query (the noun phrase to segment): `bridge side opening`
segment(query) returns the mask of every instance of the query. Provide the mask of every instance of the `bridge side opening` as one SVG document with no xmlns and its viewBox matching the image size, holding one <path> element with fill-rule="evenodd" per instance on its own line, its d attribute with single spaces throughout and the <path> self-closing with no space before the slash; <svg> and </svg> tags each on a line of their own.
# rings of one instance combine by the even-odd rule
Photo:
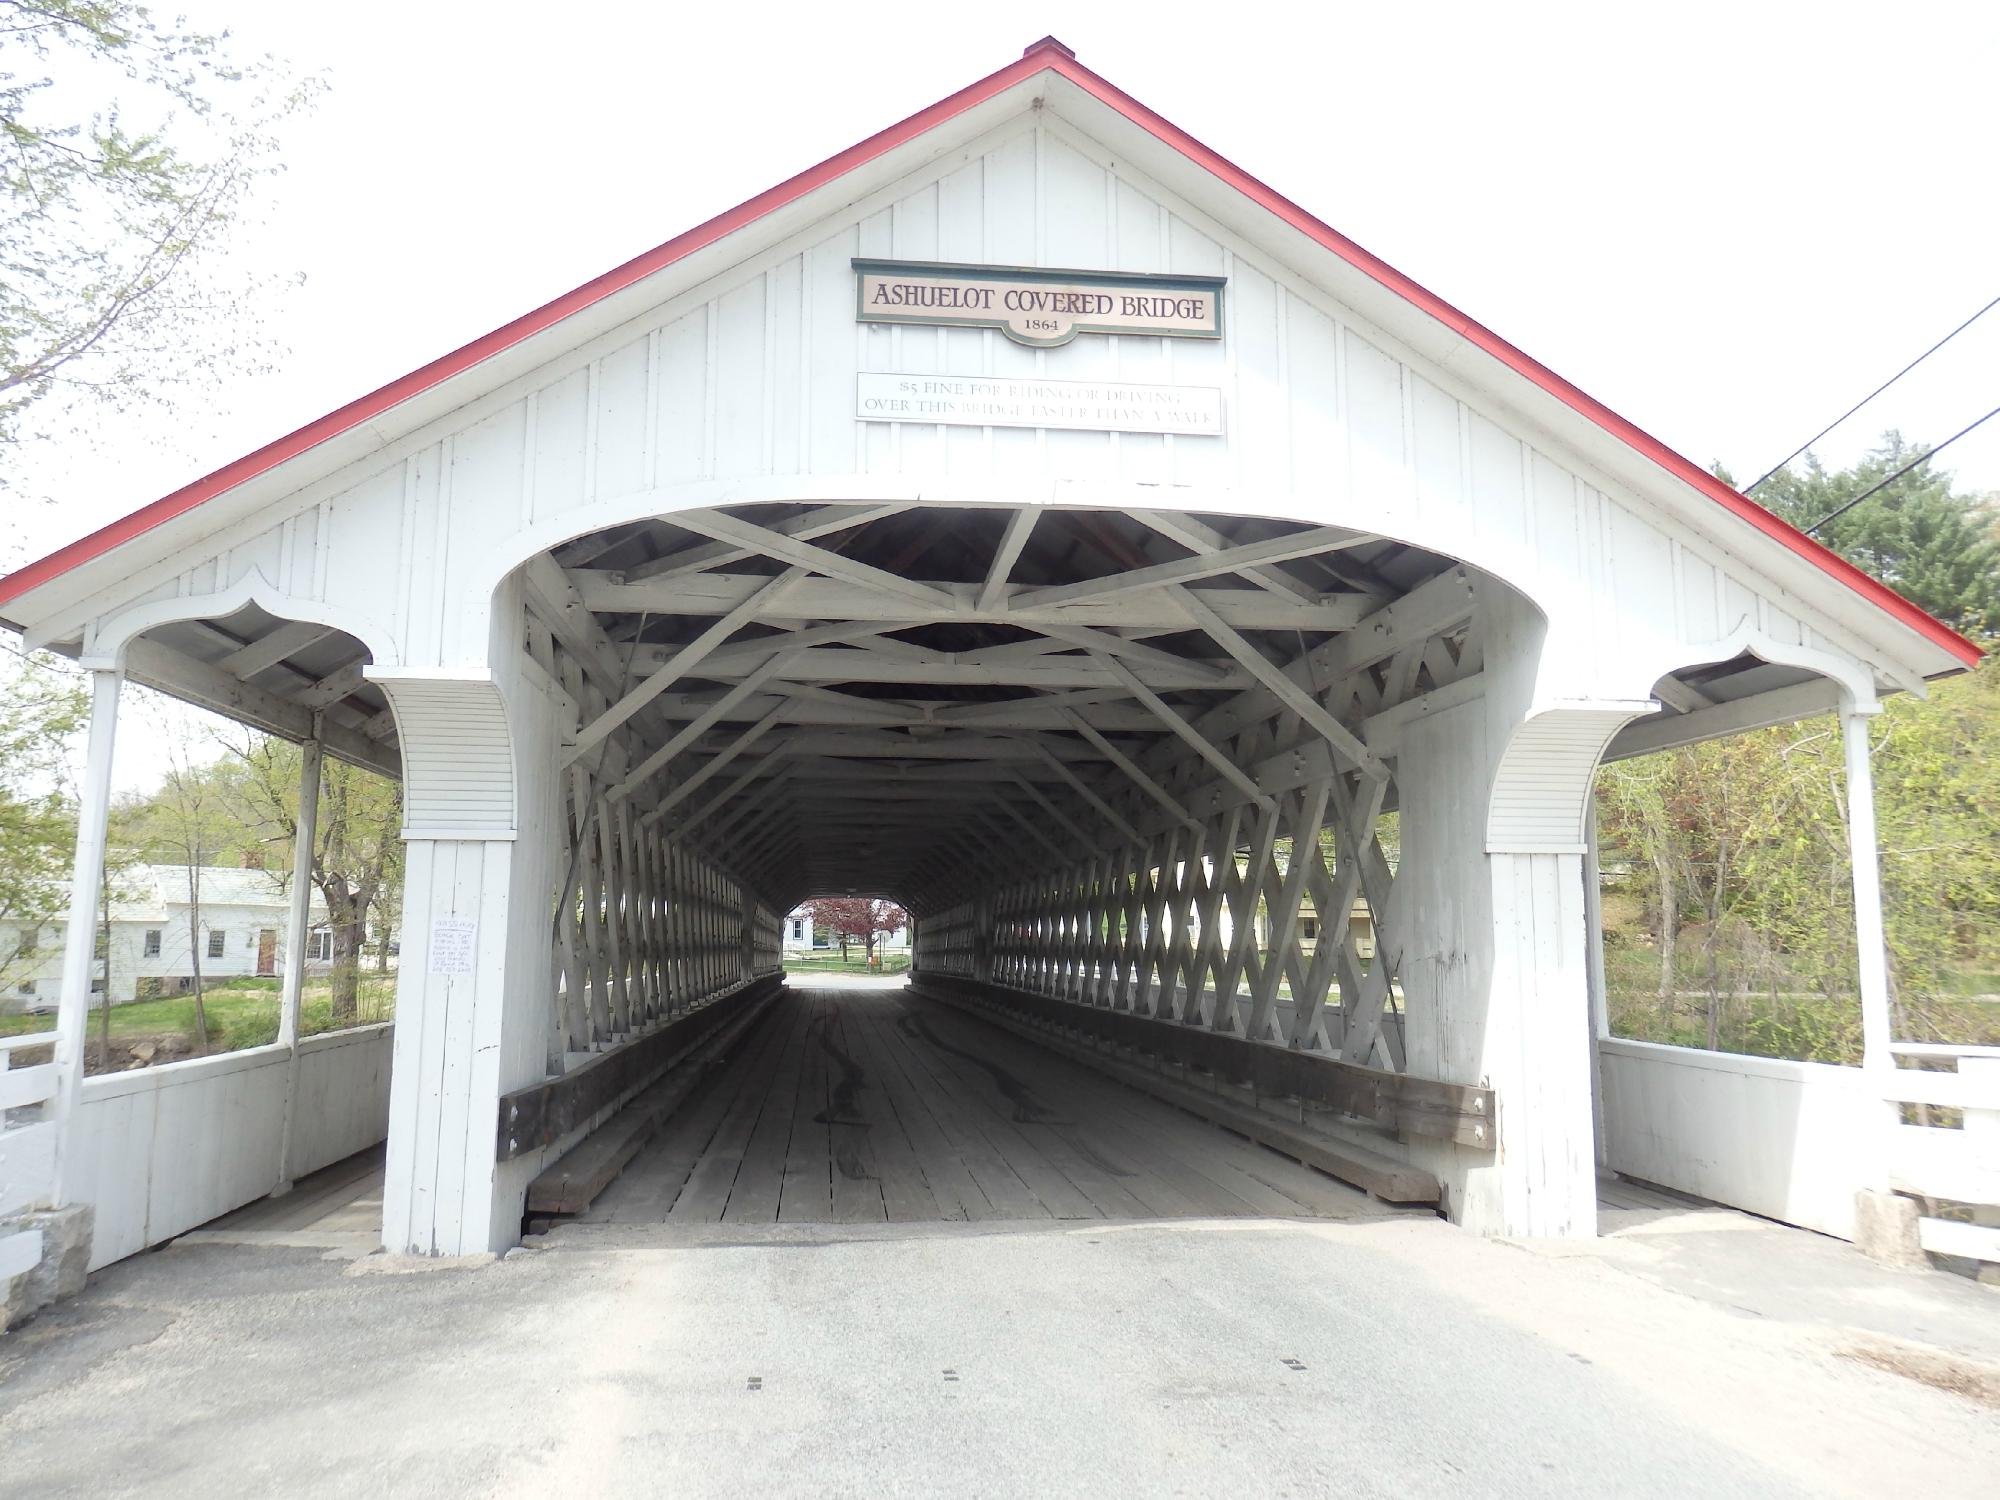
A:
<svg viewBox="0 0 2000 1500">
<path fill-rule="evenodd" d="M 530 1161 L 529 1217 L 674 1211 L 681 1190 L 714 1209 L 714 1160 L 778 1170 L 776 1199 L 748 1178 L 737 1210 L 783 1218 L 787 1183 L 803 1215 L 896 1214 L 886 1167 L 836 1205 L 843 1130 L 881 1127 L 905 1087 L 966 1168 L 965 1150 L 1010 1147 L 1105 1210 L 1056 1160 L 1099 1174 L 1117 1155 L 1095 1139 L 1027 1151 L 1026 1128 L 1109 1108 L 1099 1099 L 1055 1105 L 1000 1053 L 1060 1071 L 1080 1066 L 1257 1157 L 1284 1154 L 1342 1190 L 1498 1223 L 1499 1076 L 1486 1033 L 1493 899 L 1484 859 L 1485 792 L 1502 737 L 1488 724 L 1487 640 L 1531 638 L 1535 609 L 1510 587 L 1447 556 L 1336 525 L 1167 511 L 858 502 L 681 510 L 566 541 L 517 574 L 522 658 L 561 718 L 545 749 L 552 903 L 547 1075 L 503 1099 L 502 1154 Z M 879 892 L 912 914 L 911 982 L 891 999 L 778 981 L 786 915 L 810 895 Z M 649 1089 L 665 1103 L 635 1111 L 586 1153 L 573 1143 Z M 633 1161 L 648 1209 L 610 1186 Z M 671 1032 L 623 1072 L 610 1060 Z M 523 771 L 524 834 L 538 797 Z"/>
<path fill-rule="evenodd" d="M 1953 994 L 1954 969 L 1981 954 L 1936 837 L 1890 841 L 1887 869 L 1878 856 L 1875 783 L 1879 775 L 1945 804 L 1955 795 L 1949 768 L 1939 772 L 1934 733 L 1950 711 L 1908 699 L 1882 709 L 1867 679 L 1826 675 L 1808 653 L 1761 641 L 1726 658 L 1677 668 L 1654 684 L 1661 713 L 1630 725 L 1611 741 L 1597 796 L 1597 870 L 1591 884 L 1605 911 L 1595 973 L 1601 1152 L 1610 1171 L 1842 1238 L 1859 1239 L 1870 1216 L 1911 1265 L 1928 1249 L 1974 1261 L 2000 1255 L 1993 1185 L 1974 1163 L 1977 1129 L 1957 1111 L 1981 1107 L 1985 1044 L 1979 1005 Z"/>
<path fill-rule="evenodd" d="M 240 586 L 213 596 L 165 597 L 103 622 L 89 641 L 56 646 L 88 669 L 92 706 L 74 873 L 64 907 L 0 931 L 10 958 L 24 961 L 36 997 L 56 1003 L 53 1058 L 28 1067 L 51 1036 L 32 1032 L 0 1039 L 0 1064 L 16 1082 L 0 1132 L 0 1216 L 45 1202 L 66 1205 L 35 1221 L 66 1264 L 98 1269 L 270 1195 L 282 1197 L 296 1180 L 380 1146 L 388 1130 L 400 756 L 398 729 L 383 692 L 366 678 L 373 647 L 334 623 L 289 615 L 282 603 Z M 165 694 L 239 728 L 132 717 L 127 682 Z M 112 817 L 113 759 L 122 742 L 129 798 Z"/>
</svg>

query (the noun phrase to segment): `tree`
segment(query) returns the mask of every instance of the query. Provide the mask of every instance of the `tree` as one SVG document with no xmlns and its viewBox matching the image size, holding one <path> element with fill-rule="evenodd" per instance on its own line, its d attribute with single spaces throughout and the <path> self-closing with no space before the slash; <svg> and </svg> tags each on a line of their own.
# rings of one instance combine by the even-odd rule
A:
<svg viewBox="0 0 2000 1500">
<path fill-rule="evenodd" d="M 1860 1040 L 1843 762 L 1838 724 L 1821 718 L 1612 764 L 1598 777 L 1597 804 L 1611 894 L 1643 908 L 1641 922 L 1607 918 L 1607 973 L 1615 1024 L 1622 1035 L 1844 1062 L 1858 1059 Z M 1992 657 L 1972 673 L 1933 686 L 1928 699 L 1896 694 L 1871 728 L 1889 968 L 1897 1034 L 1916 1040 L 1988 1041 L 2000 1034 L 1991 1004 L 1966 999 L 2000 984 L 2000 667 Z M 2000 631 L 2000 516 L 1991 502 L 1955 493 L 1947 476 L 1922 464 L 1821 529 L 1822 540 L 1974 637 Z M 1816 463 L 1777 475 L 1759 496 L 1795 524 L 1811 525 L 1919 455 L 1893 432 L 1854 470 L 1830 474 Z M 1679 1008 L 1690 995 L 1703 998 L 1702 1014 L 1684 1019 Z M 1642 930 L 1652 955 L 1635 951 L 1634 929 Z M 1635 971 L 1652 966 L 1642 988 Z"/>
<path fill-rule="evenodd" d="M 1991 501 L 1955 492 L 1949 474 L 1933 468 L 1926 459 L 1901 478 L 1825 524 L 1815 535 L 1833 550 L 1964 633 L 1977 637 L 2000 633 L 2000 528 Z M 1809 454 L 1802 472 L 1784 468 L 1760 488 L 1756 499 L 1800 528 L 1813 525 L 1923 453 L 1892 429 L 1863 461 L 1848 471 L 1828 472 Z"/>
<path fill-rule="evenodd" d="M 849 941 L 858 941 L 864 944 L 864 956 L 872 961 L 877 939 L 893 933 L 907 926 L 908 918 L 903 908 L 892 902 L 862 898 L 818 898 L 806 903 L 815 925 L 827 927 L 840 941 L 843 963 L 846 958 Z"/>
<path fill-rule="evenodd" d="M 1619 1035 L 1844 1062 L 1857 1060 L 1860 1040 L 1840 730 L 1833 720 L 1822 718 L 1610 764 L 1599 775 L 1597 803 L 1607 873 L 1607 971 Z M 1928 700 L 1902 693 L 1890 699 L 1871 729 L 1887 945 L 1896 1031 L 1907 1040 L 2000 1042 L 2000 1007 L 1967 997 L 2000 988 L 2000 693 L 2000 657 L 1971 673 L 1933 686 Z M 1637 982 L 1636 932 L 1643 932 L 1659 963 L 1659 988 Z M 1678 1007 L 1690 993 L 1707 997 L 1699 1028 L 1682 1023 Z M 1644 908 L 1637 923 L 1612 911 L 1620 895 Z"/>
<path fill-rule="evenodd" d="M 0 134 L 6 145 L 0 193 L 0 449 L 15 443 L 26 410 L 50 396 L 101 400 L 165 399 L 170 390 L 258 354 L 255 321 L 242 310 L 269 282 L 228 266 L 225 251 L 256 203 L 261 184 L 278 170 L 274 133 L 284 118 L 309 104 L 318 81 L 288 82 L 272 59 L 243 62 L 230 56 L 229 38 L 167 26 L 136 0 L 0 0 L 0 32 L 11 68 L 0 72 Z"/>
<path fill-rule="evenodd" d="M 242 846 L 242 826 L 233 791 L 214 765 L 198 761 L 193 736 L 184 728 L 169 738 L 166 773 L 157 793 L 119 809 L 143 853 L 159 862 L 176 864 L 184 870 L 197 1049 L 205 1049 L 209 1039 L 204 1000 L 202 871 L 217 859 Z"/>
<path fill-rule="evenodd" d="M 100 885 L 100 906 L 97 945 L 102 988 L 99 1012 L 99 1049 L 95 1070 L 110 1071 L 114 975 L 113 970 L 114 952 L 112 916 L 114 897 L 127 897 L 137 894 L 128 884 L 133 857 L 124 847 L 108 847 L 105 854 Z"/>
<path fill-rule="evenodd" d="M 359 962 L 371 909 L 384 929 L 377 969 L 385 968 L 390 914 L 399 910 L 402 859 L 400 787 L 394 781 L 329 758 L 323 761 L 312 867 L 305 874 L 320 892 L 332 937 L 331 1018 L 335 1025 L 350 1024 L 359 1018 Z M 240 739 L 225 742 L 237 765 L 243 814 L 261 843 L 282 846 L 283 858 L 289 859 L 299 824 L 300 745 L 248 731 Z"/>
<path fill-rule="evenodd" d="M 24 660 L 10 647 L 0 646 L 0 925 L 18 936 L 0 948 L 0 986 L 12 987 L 43 926 L 60 917 L 68 900 L 67 876 L 73 859 L 77 809 L 67 784 L 66 740 L 87 721 L 88 701 L 75 675 L 45 663 Z"/>
</svg>

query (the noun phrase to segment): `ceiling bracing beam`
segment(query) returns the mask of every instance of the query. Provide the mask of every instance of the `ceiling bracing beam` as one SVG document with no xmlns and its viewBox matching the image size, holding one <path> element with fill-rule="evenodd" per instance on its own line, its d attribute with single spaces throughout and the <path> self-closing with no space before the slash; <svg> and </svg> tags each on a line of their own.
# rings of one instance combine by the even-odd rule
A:
<svg viewBox="0 0 2000 1500">
<path fill-rule="evenodd" d="M 1071 710 L 1061 711 L 1069 725 L 1091 743 L 1143 792 L 1179 821 L 1195 826 L 1196 821 L 1183 806 L 1121 750 Z"/>
<path fill-rule="evenodd" d="M 1019 507 L 1011 514 L 975 601 L 975 608 L 983 613 L 995 611 L 1003 604 L 1008 577 L 1042 512 L 1039 507 Z"/>
<path fill-rule="evenodd" d="M 878 504 L 837 504 L 822 506 L 763 528 L 783 537 L 806 541 L 863 526 L 912 508 L 908 501 Z M 670 553 L 666 556 L 622 570 L 628 582 L 687 574 L 734 563 L 761 554 L 761 549 L 711 541 Z M 671 514 L 660 518 L 671 524 L 678 520 Z"/>
<path fill-rule="evenodd" d="M 1191 592 L 1183 594 L 1189 608 L 1201 621 L 1203 630 L 1284 705 L 1322 735 L 1345 762 L 1374 779 L 1385 779 L 1388 770 L 1374 753 L 1289 674 L 1269 661 L 1258 649 Z"/>
<path fill-rule="evenodd" d="M 956 601 L 927 583 L 907 579 L 897 574 L 843 557 L 838 553 L 716 511 L 696 510 L 673 513 L 671 523 L 726 543 L 750 549 L 834 579 L 861 584 L 932 607 L 942 613 L 950 613 Z"/>
<path fill-rule="evenodd" d="M 1191 748 L 1226 780 L 1237 787 L 1247 799 L 1260 807 L 1269 808 L 1270 800 L 1250 777 L 1239 768 L 1233 759 L 1194 728 L 1192 724 L 1120 661 L 1094 652 L 1091 656 L 1120 679 L 1138 700 L 1157 716 L 1167 729 Z"/>
<path fill-rule="evenodd" d="M 560 764 L 567 766 L 595 746 L 660 694 L 687 675 L 744 624 L 773 603 L 792 585 L 807 574 L 803 567 L 794 567 L 779 575 L 749 599 L 722 616 L 589 723 L 581 728 L 563 753 Z"/>
<path fill-rule="evenodd" d="M 772 654 L 763 665 L 735 685 L 722 698 L 684 726 L 671 738 L 653 752 L 612 788 L 610 794 L 615 802 L 629 797 L 738 704 L 757 691 L 771 678 L 783 670 L 791 659 L 790 653 L 780 651 Z"/>
<path fill-rule="evenodd" d="M 1009 613 L 1089 601 L 1100 602 L 1118 595 L 1234 573 L 1251 564 L 1285 561 L 1362 545 L 1380 538 L 1338 527 L 1318 527 L 1299 532 L 1075 583 L 1029 590 L 1009 599 Z"/>
</svg>

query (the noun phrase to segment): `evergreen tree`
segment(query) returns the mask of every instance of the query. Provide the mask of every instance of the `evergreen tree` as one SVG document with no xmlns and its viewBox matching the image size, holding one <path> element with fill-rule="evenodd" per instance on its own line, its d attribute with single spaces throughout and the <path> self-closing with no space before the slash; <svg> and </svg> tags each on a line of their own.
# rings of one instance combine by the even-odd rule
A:
<svg viewBox="0 0 2000 1500">
<path fill-rule="evenodd" d="M 1990 497 L 1973 497 L 1954 491 L 1950 475 L 1925 462 L 1814 533 L 1821 542 L 1958 630 L 1976 638 L 2000 634 L 2000 514 Z M 1795 526 L 1809 527 L 1924 452 L 1892 429 L 1863 461 L 1850 470 L 1830 472 L 1809 454 L 1802 469 L 1781 469 L 1753 497 Z"/>
</svg>

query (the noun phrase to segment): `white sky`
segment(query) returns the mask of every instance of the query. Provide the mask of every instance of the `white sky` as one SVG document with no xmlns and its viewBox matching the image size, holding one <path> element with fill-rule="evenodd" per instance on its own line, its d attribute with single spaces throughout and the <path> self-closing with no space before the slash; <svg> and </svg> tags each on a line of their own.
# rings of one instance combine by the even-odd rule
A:
<svg viewBox="0 0 2000 1500">
<path fill-rule="evenodd" d="M 244 253 L 258 265 L 308 276 L 280 306 L 270 330 L 292 351 L 275 377 L 224 383 L 170 425 L 143 417 L 104 426 L 97 441 L 30 455 L 25 500 L 0 519 L 0 566 L 43 553 L 479 334 L 973 81 L 1051 30 L 1110 80 L 1703 465 L 1721 459 L 1746 483 L 2000 289 L 2000 198 L 1994 184 L 2000 7 L 1989 3 L 1576 5 L 1096 4 L 981 6 L 538 4 L 349 0 L 337 7 L 184 0 L 192 24 L 233 28 L 246 50 L 274 50 L 333 84 L 315 114 L 292 130 L 269 228 Z M 1889 425 L 1934 442 L 2000 402 L 2000 309 L 1820 447 L 1829 464 L 1850 463 Z M 1943 460 L 1969 488 L 2000 489 L 2000 418 Z"/>
</svg>

